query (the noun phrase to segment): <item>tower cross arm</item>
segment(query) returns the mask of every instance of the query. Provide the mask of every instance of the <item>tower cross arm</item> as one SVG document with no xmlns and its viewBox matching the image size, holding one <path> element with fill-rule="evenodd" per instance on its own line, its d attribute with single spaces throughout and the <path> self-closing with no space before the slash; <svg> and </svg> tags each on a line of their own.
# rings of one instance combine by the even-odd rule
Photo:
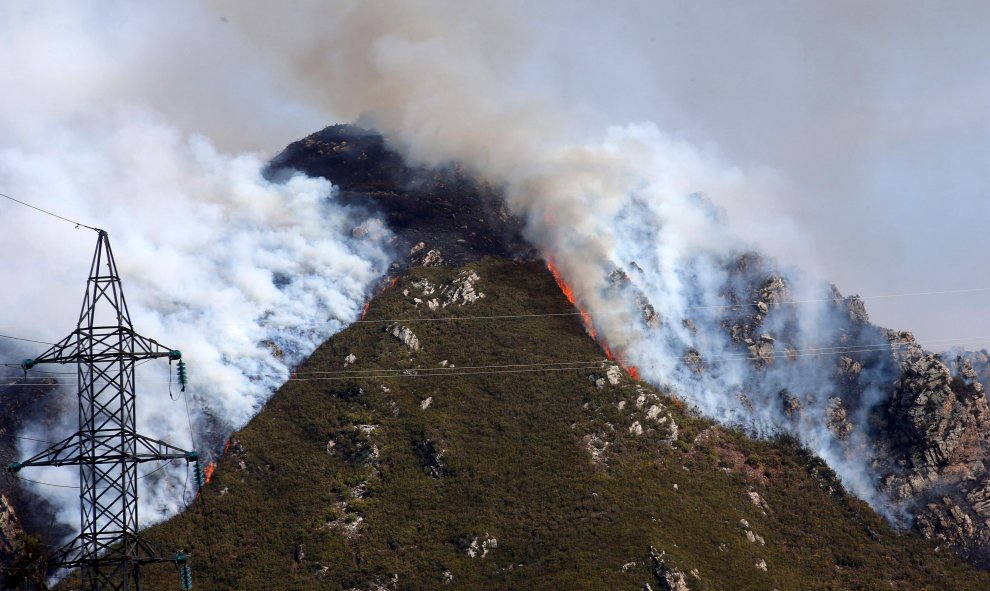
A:
<svg viewBox="0 0 990 591">
<path fill-rule="evenodd" d="M 114 463 L 124 461 L 139 463 L 154 461 L 183 459 L 189 462 L 197 461 L 198 456 L 193 452 L 187 451 L 160 440 L 134 433 L 124 436 L 130 445 L 121 446 L 120 431 L 99 431 L 79 432 L 53 445 L 47 449 L 26 460 L 9 464 L 8 469 L 15 473 L 25 467 L 40 466 L 53 466 Z M 134 451 L 122 451 L 128 449 Z"/>
<path fill-rule="evenodd" d="M 99 540 L 93 540 L 81 535 L 76 537 L 52 553 L 51 562 L 64 569 L 73 569 L 81 567 L 90 567 L 103 560 L 115 560 L 141 564 L 169 562 L 175 562 L 175 557 L 163 557 L 161 550 L 154 543 L 132 534 L 124 536 L 131 543 L 127 544 L 118 541 L 111 544 L 103 543 Z M 99 558 L 94 558 L 92 549 L 86 546 L 97 546 Z M 134 553 L 130 554 L 123 551 L 125 546 L 130 547 Z"/>
<path fill-rule="evenodd" d="M 168 348 L 155 340 L 141 335 L 126 326 L 99 326 L 77 329 L 34 359 L 25 359 L 21 365 L 27 370 L 36 365 L 46 363 L 95 363 L 118 360 L 122 358 L 134 361 L 166 357 L 173 360 L 181 359 L 181 353 L 177 350 Z"/>
</svg>

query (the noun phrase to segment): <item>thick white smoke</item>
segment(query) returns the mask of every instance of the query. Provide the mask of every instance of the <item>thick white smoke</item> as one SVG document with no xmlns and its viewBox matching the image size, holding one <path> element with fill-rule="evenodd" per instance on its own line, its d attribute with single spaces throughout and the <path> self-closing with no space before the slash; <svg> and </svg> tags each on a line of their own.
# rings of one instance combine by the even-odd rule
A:
<svg viewBox="0 0 990 591">
<path fill-rule="evenodd" d="M 753 247 L 725 224 L 724 215 L 699 192 L 741 211 L 747 202 L 766 206 L 765 194 L 781 189 L 770 173 L 733 167 L 714 146 L 696 146 L 649 123 L 629 125 L 590 135 L 581 118 L 585 106 L 562 103 L 550 84 L 543 84 L 531 61 L 514 59 L 540 43 L 541 25 L 528 32 L 506 26 L 505 15 L 526 10 L 511 3 L 505 10 L 477 9 L 452 20 L 444 16 L 458 13 L 461 4 L 356 2 L 337 7 L 313 28 L 300 23 L 297 16 L 236 9 L 243 3 L 220 3 L 233 24 L 282 63 L 284 75 L 305 93 L 346 115 L 360 116 L 381 130 L 412 159 L 434 164 L 457 159 L 506 184 L 510 206 L 527 220 L 529 237 L 557 266 L 604 338 L 654 383 L 674 385 L 680 395 L 717 419 L 754 428 L 763 433 L 790 431 L 833 466 L 852 491 L 883 509 L 865 438 L 867 415 L 891 376 L 879 370 L 856 393 L 835 391 L 835 359 L 805 356 L 805 349 L 835 346 L 850 323 L 827 284 L 765 261 L 756 269 L 733 271 L 741 254 Z M 796 351 L 792 358 L 756 369 L 743 338 L 732 341 L 729 327 L 754 305 L 751 290 L 771 276 L 784 278 L 789 299 L 813 300 L 806 305 L 774 307 L 761 321 L 761 333 L 776 341 L 775 352 Z M 840 438 L 826 428 L 832 399 L 839 399 L 857 430 Z M 802 248 L 793 224 L 770 210 L 764 224 L 767 233 Z M 642 321 L 643 296 L 660 314 L 661 326 L 655 329 Z M 791 396 L 802 412 L 788 417 L 781 400 Z M 704 361 L 703 371 L 697 371 L 683 361 L 690 352 Z M 291 41 L 272 32 L 291 29 Z M 616 286 L 616 271 L 629 282 Z M 614 88 L 614 92 L 635 92 L 636 88 Z"/>
<path fill-rule="evenodd" d="M 244 375 L 264 375 L 274 383 L 285 371 L 257 344 L 267 337 L 304 350 L 334 329 L 327 317 L 352 317 L 370 282 L 381 271 L 383 230 L 373 228 L 364 242 L 338 237 L 363 219 L 317 199 L 327 184 L 301 178 L 276 186 L 259 177 L 260 156 L 225 156 L 247 149 L 274 149 L 329 122 L 360 119 L 381 129 L 410 158 L 431 164 L 457 159 L 506 184 L 511 206 L 528 220 L 530 236 L 559 267 L 602 332 L 653 380 L 677 384 L 681 394 L 717 418 L 797 431 L 808 445 L 827 458 L 854 491 L 869 499 L 873 486 L 863 460 L 843 457 L 821 420 L 830 392 L 801 392 L 808 419 L 796 426 L 780 413 L 774 397 L 798 383 L 824 379 L 814 361 L 779 363 L 756 375 L 748 362 L 712 363 L 734 351 L 723 331 L 732 294 L 745 296 L 747 274 L 732 273 L 732 263 L 748 241 L 735 237 L 699 191 L 747 222 L 741 235 L 758 236 L 777 253 L 811 253 L 800 226 L 779 215 L 780 206 L 800 214 L 799 200 L 778 199 L 786 185 L 774 173 L 731 166 L 717 146 L 686 142 L 683 133 L 710 139 L 731 128 L 726 145 L 751 154 L 786 155 L 782 163 L 803 163 L 803 189 L 815 189 L 811 210 L 827 220 L 836 198 L 848 208 L 858 172 L 829 168 L 872 114 L 840 108 L 832 88 L 870 88 L 857 64 L 889 63 L 888 55 L 859 45 L 871 32 L 819 36 L 822 21 L 838 32 L 847 21 L 883 22 L 892 48 L 913 40 L 924 13 L 896 22 L 837 3 L 835 9 L 756 11 L 622 4 L 623 19 L 584 3 L 360 1 L 293 3 L 291 11 L 262 2 L 218 0 L 207 3 L 76 3 L 48 9 L 25 3 L 0 6 L 0 67 L 17 91 L 0 94 L 0 178 L 8 191 L 33 201 L 52 195 L 62 214 L 109 229 L 125 274 L 138 328 L 188 352 L 194 379 L 208 379 L 214 407 L 238 425 L 255 409 L 269 387 L 244 382 Z M 39 314 L 43 310 L 72 309 L 82 275 L 71 275 L 66 258 L 20 257 L 3 265 L 8 285 L 44 276 L 51 286 L 36 296 L 17 288 L 0 296 L 20 316 L 6 325 L 37 338 L 56 339 L 72 321 Z M 834 310 L 826 303 L 767 313 L 763 328 L 798 348 L 831 343 L 836 336 Z M 4 216 L 20 216 L 3 245 L 88 252 L 91 237 L 78 233 L 67 244 L 64 227 L 4 209 Z M 770 266 L 765 271 L 786 277 L 792 296 L 803 299 L 829 298 L 825 285 Z M 627 114 L 658 114 L 661 121 L 600 130 L 602 121 L 623 124 L 608 108 Z M 640 322 L 639 295 L 646 296 L 664 320 L 658 330 Z M 685 349 L 694 349 L 710 364 L 701 377 L 684 369 Z M 895 122 L 881 132 L 887 143 L 902 137 Z M 786 104 L 761 102 L 761 97 L 793 92 Z M 634 44 L 658 38 L 652 57 Z M 625 271 L 630 286 L 615 288 L 615 270 Z M 863 140 L 852 152 L 868 154 L 873 144 Z M 771 37 L 786 45 L 784 51 L 761 43 Z M 825 109 L 827 124 L 805 113 Z M 708 47 L 725 38 L 739 42 L 719 48 Z M 696 130 L 698 114 L 713 121 Z M 926 70 L 945 71 L 935 58 Z M 323 279 L 347 276 L 349 285 Z M 869 408 L 868 391 L 857 409 Z M 340 257 L 319 258 L 338 248 Z"/>
<path fill-rule="evenodd" d="M 188 392 L 192 426 L 172 370 L 172 400 L 168 392 L 169 366 L 164 360 L 142 365 L 137 371 L 138 431 L 188 449 L 207 451 L 233 429 L 244 425 L 288 376 L 293 366 L 329 336 L 356 318 L 391 261 L 388 230 L 370 214 L 337 203 L 330 182 L 298 175 L 270 181 L 264 173 L 268 157 L 260 153 L 219 151 L 210 137 L 187 131 L 195 117 L 170 119 L 137 80 L 147 77 L 130 52 L 141 46 L 132 41 L 119 46 L 91 35 L 89 20 L 114 21 L 95 10 L 69 9 L 68 14 L 43 14 L 44 8 L 19 11 L 8 7 L 0 25 L 0 70 L 17 82 L 0 99 L 0 191 L 109 232 L 135 330 L 183 352 L 190 378 Z M 0 198 L 0 246 L 8 255 L 0 268 L 4 334 L 56 342 L 75 328 L 97 234 Z M 141 519 L 147 524 L 182 508 L 183 467 L 141 479 Z M 63 420 L 30 427 L 21 436 L 56 442 L 76 430 L 75 395 L 66 394 Z M 28 484 L 56 505 L 60 522 L 78 526 L 78 490 Z M 24 469 L 24 478 L 67 487 L 78 485 L 78 471 L 65 467 Z M 39 354 L 47 346 L 19 343 L 13 362 Z M 22 459 L 46 447 L 42 443 L 22 439 Z M 138 37 L 139 30 L 110 30 L 110 37 Z M 74 366 L 38 366 L 40 371 L 73 372 Z M 272 115 L 263 110 L 257 125 L 271 124 Z M 75 388 L 74 375 L 65 375 L 66 390 Z M 138 470 L 146 475 L 160 466 L 149 463 Z M 254 121 L 224 121 L 232 129 Z M 123 86 L 134 86 L 134 92 L 118 92 Z"/>
<path fill-rule="evenodd" d="M 724 212 L 695 189 L 701 187 L 718 194 L 735 194 L 748 183 L 743 173 L 648 124 L 613 128 L 598 142 L 559 150 L 518 179 L 511 194 L 513 205 L 527 216 L 529 235 L 553 260 L 555 267 L 574 290 L 580 306 L 591 313 L 596 331 L 627 366 L 635 366 L 642 377 L 655 384 L 673 386 L 675 393 L 711 417 L 764 434 L 792 433 L 834 468 L 851 491 L 891 516 L 896 513 L 879 492 L 868 439 L 870 411 L 894 380 L 885 355 L 873 373 L 865 372 L 862 389 L 844 388 L 837 374 L 834 347 L 885 343 L 881 330 L 866 328 L 862 335 L 829 285 L 759 256 L 727 226 Z M 855 430 L 840 435 L 829 429 L 830 415 L 839 403 Z M 783 281 L 764 296 L 759 291 L 777 277 Z M 801 407 L 788 414 L 784 396 Z M 754 352 L 763 343 L 765 360 Z M 768 306 L 761 313 L 757 300 Z"/>
</svg>

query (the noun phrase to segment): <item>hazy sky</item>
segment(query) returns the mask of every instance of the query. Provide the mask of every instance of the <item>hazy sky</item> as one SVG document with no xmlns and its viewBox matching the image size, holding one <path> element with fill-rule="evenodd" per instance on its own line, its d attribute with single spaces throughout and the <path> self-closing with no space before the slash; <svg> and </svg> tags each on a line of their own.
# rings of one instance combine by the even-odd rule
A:
<svg viewBox="0 0 990 591">
<path fill-rule="evenodd" d="M 990 233 L 985 231 L 990 206 L 990 2 L 702 2 L 610 3 L 609 13 L 595 15 L 577 7 L 564 12 L 559 5 L 528 21 L 539 30 L 538 21 L 553 22 L 551 42 L 540 44 L 544 59 L 560 65 L 555 69 L 565 93 L 586 104 L 593 121 L 649 119 L 698 143 L 715 143 L 727 160 L 745 169 L 767 169 L 777 179 L 772 191 L 732 204 L 710 196 L 727 207 L 739 230 L 781 258 L 814 269 L 835 282 L 843 292 L 871 295 L 990 287 L 990 276 L 981 263 L 990 246 Z M 990 292 L 878 300 L 867 303 L 874 320 L 887 326 L 912 329 L 926 340 L 990 334 L 990 319 L 983 312 Z M 794 221 L 781 231 L 772 227 L 784 216 Z M 568 57 L 556 55 L 556 47 L 569 47 Z"/>
<path fill-rule="evenodd" d="M 419 134 L 431 124 L 443 139 L 441 115 L 469 127 L 472 117 L 505 127 L 551 125 L 570 138 L 601 134 L 605 126 L 650 121 L 755 179 L 746 194 L 708 195 L 726 209 L 738 232 L 782 260 L 808 268 L 834 281 L 845 294 L 877 295 L 990 287 L 982 262 L 990 237 L 983 227 L 990 214 L 990 2 L 717 1 L 601 2 L 552 0 L 537 2 L 289 2 L 277 6 L 264 2 L 86 2 L 50 4 L 10 1 L 0 4 L 0 52 L 19 67 L 0 100 L 0 130 L 23 151 L 61 125 L 89 125 L 122 107 L 148 108 L 184 134 L 202 134 L 224 152 L 259 150 L 271 156 L 287 143 L 332 122 L 351 120 L 365 110 L 384 112 L 402 102 L 415 106 Z M 869 300 L 870 315 L 878 324 L 914 330 L 923 341 L 990 335 L 990 317 L 982 313 L 990 292 Z M 383 63 L 400 41 L 418 60 Z"/>
</svg>

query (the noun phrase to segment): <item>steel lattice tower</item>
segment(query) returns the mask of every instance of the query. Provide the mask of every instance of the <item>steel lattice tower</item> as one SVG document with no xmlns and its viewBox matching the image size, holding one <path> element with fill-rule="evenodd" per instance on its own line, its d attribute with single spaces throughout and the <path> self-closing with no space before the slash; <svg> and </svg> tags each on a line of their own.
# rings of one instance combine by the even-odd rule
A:
<svg viewBox="0 0 990 591">
<path fill-rule="evenodd" d="M 178 459 L 197 461 L 196 454 L 136 433 L 135 417 L 135 363 L 164 356 L 177 361 L 182 354 L 136 333 L 133 329 L 107 233 L 97 228 L 98 239 L 90 270 L 86 292 L 76 330 L 35 359 L 25 360 L 21 365 L 26 369 L 45 363 L 76 363 L 78 370 L 79 431 L 30 459 L 9 465 L 14 473 L 25 467 L 79 465 L 81 533 L 68 544 L 54 553 L 54 563 L 64 568 L 80 569 L 84 590 L 115 591 L 137 591 L 140 587 L 140 565 L 175 560 L 162 557 L 154 546 L 137 535 L 138 523 L 137 466 L 145 462 Z"/>
</svg>

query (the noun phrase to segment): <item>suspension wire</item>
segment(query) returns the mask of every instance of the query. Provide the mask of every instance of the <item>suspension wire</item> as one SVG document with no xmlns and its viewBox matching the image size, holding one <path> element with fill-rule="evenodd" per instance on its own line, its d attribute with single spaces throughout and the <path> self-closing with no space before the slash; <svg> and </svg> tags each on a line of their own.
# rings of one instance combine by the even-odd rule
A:
<svg viewBox="0 0 990 591">
<path fill-rule="evenodd" d="M 79 489 L 80 487 L 77 485 L 64 485 L 58 484 L 39 481 L 26 478 L 20 476 L 12 475 L 12 477 L 18 480 L 46 486 L 61 488 Z"/>
<path fill-rule="evenodd" d="M 161 464 L 158 468 L 137 477 L 138 480 L 148 477 L 168 467 L 171 462 L 169 461 L 160 460 Z"/>
<path fill-rule="evenodd" d="M 373 324 L 407 322 L 436 322 L 513 319 L 549 317 L 592 316 L 589 312 L 574 311 L 573 312 L 507 315 L 462 316 L 422 318 L 376 319 L 368 320 L 356 320 L 350 324 Z M 945 290 L 922 292 L 911 292 L 865 296 L 851 296 L 839 298 L 829 298 L 798 300 L 791 300 L 779 302 L 767 302 L 767 306 L 777 306 L 827 302 L 838 302 L 854 300 L 882 299 L 923 296 L 989 292 L 990 287 L 949 290 Z M 736 304 L 701 306 L 689 306 L 685 309 L 734 309 L 752 307 L 752 303 L 746 304 Z M 1 334 L 0 338 L 4 338 L 49 345 L 57 344 L 52 342 Z"/>
<path fill-rule="evenodd" d="M 29 370 L 35 373 L 40 373 L 48 375 L 77 375 L 77 372 L 56 372 L 38 369 L 36 367 Z M 22 369 L 21 364 L 9 363 L 1 364 L 4 367 L 6 367 L 18 369 Z"/>
<path fill-rule="evenodd" d="M 551 372 L 577 370 L 600 369 L 603 363 L 610 360 L 604 358 L 598 361 L 561 363 L 562 367 L 555 367 L 553 363 L 546 366 L 526 369 L 495 369 L 487 371 L 457 371 L 465 369 L 460 367 L 446 368 L 439 367 L 363 370 L 361 374 L 356 373 L 352 374 L 315 377 L 290 377 L 287 382 L 332 381 L 346 380 L 470 376 L 475 375 Z M 776 350 L 765 355 L 755 355 L 748 352 L 730 353 L 714 356 L 703 356 L 699 359 L 690 354 L 675 358 L 678 362 L 700 361 L 706 363 L 721 361 L 738 361 L 780 358 L 818 357 L 875 352 L 909 347 L 918 343 L 906 342 L 836 347 Z M 990 340 L 986 337 L 974 337 L 970 339 L 949 341 L 952 343 L 963 343 L 970 341 Z M 11 384 L 0 388 L 27 387 L 36 387 L 40 384 Z M 624 358 L 612 361 L 621 365 L 637 365 Z M 513 365 L 478 367 L 505 368 L 518 367 Z M 142 382 L 146 384 L 163 384 L 167 382 Z M 187 409 L 187 421 L 191 424 Z"/>
<path fill-rule="evenodd" d="M 597 363 L 601 363 L 602 359 L 594 360 L 568 362 L 553 362 L 522 364 L 510 364 L 467 366 L 451 366 L 428 368 L 433 370 L 444 371 L 450 370 L 473 369 L 505 368 L 526 367 L 558 366 L 571 365 L 583 365 Z M 409 368 L 403 369 L 379 369 L 357 370 L 348 370 L 293 372 L 294 375 L 337 374 L 344 374 L 379 373 L 382 371 L 392 371 L 399 372 L 404 371 Z"/>
<path fill-rule="evenodd" d="M 79 489 L 79 485 L 66 485 L 51 483 L 29 479 L 18 475 L 11 474 L 12 477 L 16 479 L 36 484 L 54 487 Z M 141 475 L 136 478 L 139 480 L 148 477 L 164 469 L 170 465 L 170 461 L 161 461 L 160 459 L 161 465 L 157 468 Z M 106 487 L 97 490 L 104 490 L 110 487 Z M 33 440 L 37 442 L 42 440 Z"/>
<path fill-rule="evenodd" d="M 315 377 L 290 377 L 287 381 L 295 382 L 406 378 L 414 377 L 457 376 L 565 371 L 574 370 L 599 369 L 608 359 L 602 358 L 596 361 L 550 362 L 543 364 L 516 364 L 452 367 L 438 367 L 355 370 L 349 371 L 310 372 L 302 375 Z M 762 356 L 744 351 L 700 358 L 704 362 L 754 360 L 772 358 L 816 357 L 873 352 L 903 348 L 919 344 L 914 342 L 889 342 L 856 345 L 775 350 Z M 932 341 L 941 344 L 963 344 L 971 342 L 990 341 L 990 336 L 980 336 Z M 184 397 L 191 441 L 195 446 L 188 400 Z M 688 354 L 675 359 L 682 362 L 695 361 L 695 356 Z M 3 387 L 36 387 L 40 384 L 11 384 Z M 616 359 L 616 363 L 629 365 L 629 359 Z M 143 384 L 163 384 L 167 382 L 152 381 Z M 481 371 L 468 371 L 464 370 L 485 370 Z"/>
<path fill-rule="evenodd" d="M 540 367 L 585 365 L 605 362 L 611 360 L 604 359 L 569 362 L 549 362 L 545 363 L 434 367 L 430 368 L 413 368 L 321 371 L 293 372 L 293 376 L 330 375 L 342 375 L 348 378 L 360 378 L 364 374 L 380 374 L 384 372 L 428 371 L 441 373 L 450 372 L 468 374 L 457 370 L 480 369 Z M 814 347 L 773 351 L 779 356 L 793 356 L 800 354 L 811 356 L 829 353 L 853 353 L 904 347 L 919 343 L 910 342 L 904 343 L 889 342 L 885 343 L 866 344 L 830 347 Z M 950 344 L 986 341 L 990 342 L 990 336 L 947 339 L 931 341 L 936 344 L 946 343 Z M 726 353 L 726 354 L 707 358 L 722 360 L 760 358 L 748 352 Z M 320 378 L 292 377 L 288 381 L 303 381 L 319 379 Z M 689 354 L 676 359 L 684 361 L 693 359 Z M 618 358 L 613 361 L 626 364 L 630 360 Z"/>
<path fill-rule="evenodd" d="M 23 341 L 41 344 L 49 345 L 53 345 L 56 343 L 51 342 L 32 339 L 13 336 L 4 334 L 0 334 L 0 338 L 12 339 L 13 340 Z"/>
<path fill-rule="evenodd" d="M 0 193 L 0 197 L 4 198 L 40 212 L 72 224 L 77 228 L 82 227 L 99 232 L 98 228 L 81 223 L 54 213 L 31 204 L 2 193 Z"/>
<path fill-rule="evenodd" d="M 796 300 L 789 300 L 778 302 L 764 302 L 769 306 L 797 305 L 813 303 L 830 302 L 838 303 L 843 301 L 864 300 L 883 299 L 907 297 L 960 294 L 969 293 L 986 292 L 990 291 L 990 287 L 974 288 L 920 292 L 911 292 L 862 296 L 855 295 L 838 298 L 827 298 Z M 752 307 L 754 303 L 742 304 L 699 306 L 689 306 L 685 309 L 731 309 Z"/>
<path fill-rule="evenodd" d="M 47 444 L 52 445 L 56 444 L 57 442 L 39 439 L 24 436 L 20 436 L 9 433 L 2 433 L 0 436 L 10 437 L 13 438 Z"/>
<path fill-rule="evenodd" d="M 418 318 L 390 319 L 356 320 L 351 324 L 372 324 L 396 322 L 440 322 L 466 320 L 516 319 L 517 318 L 529 318 L 567 316 L 575 316 L 586 315 L 586 313 L 580 312 L 567 312 L 565 313 L 552 313 L 505 315 L 473 316 L 447 317 Z"/>
<path fill-rule="evenodd" d="M 618 314 L 622 312 L 614 312 L 594 315 L 589 312 L 575 311 L 573 312 L 508 315 L 467 316 L 388 319 L 356 320 L 351 324 L 373 324 L 403 322 L 434 322 L 511 319 L 566 316 L 597 316 Z M 764 302 L 769 306 L 797 305 L 814 303 L 831 302 L 837 303 L 847 301 L 942 295 L 990 292 L 990 287 L 981 287 L 947 290 L 943 290 L 920 292 L 910 292 L 861 296 L 855 295 L 836 298 L 828 298 L 793 300 L 788 300 L 777 302 Z M 685 306 L 685 310 L 718 309 L 728 310 L 753 307 L 754 303 L 740 304 L 708 305 Z"/>
<path fill-rule="evenodd" d="M 498 370 L 488 371 L 457 372 L 449 373 L 432 371 L 445 368 L 426 368 L 401 370 L 410 373 L 393 373 L 378 375 L 340 376 L 308 378 L 289 378 L 288 382 L 301 381 L 325 381 L 386 378 L 407 377 L 454 376 L 493 374 L 528 373 L 535 372 L 553 372 L 601 368 L 601 361 L 594 365 L 584 366 L 576 366 L 557 368 L 553 367 L 532 369 Z"/>
</svg>

